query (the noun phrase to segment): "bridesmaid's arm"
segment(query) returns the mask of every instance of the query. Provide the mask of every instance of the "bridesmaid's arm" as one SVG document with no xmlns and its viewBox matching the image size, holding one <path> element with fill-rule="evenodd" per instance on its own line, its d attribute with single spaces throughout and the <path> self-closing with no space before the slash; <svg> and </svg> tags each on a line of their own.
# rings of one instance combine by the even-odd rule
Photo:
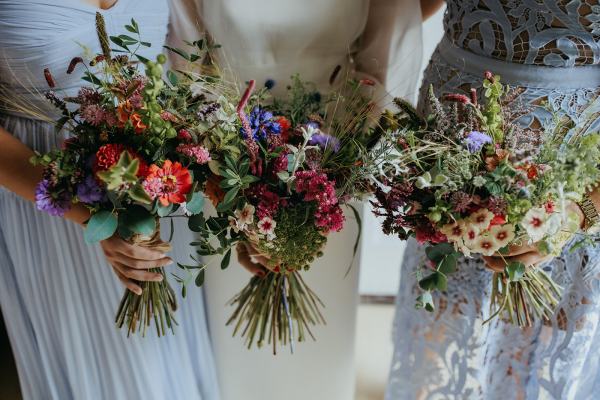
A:
<svg viewBox="0 0 600 400">
<path fill-rule="evenodd" d="M 161 281 L 163 275 L 147 271 L 147 269 L 161 267 L 169 264 L 173 261 L 163 253 L 128 243 L 116 235 L 99 243 L 109 264 L 113 267 L 114 272 L 125 287 L 137 294 L 141 294 L 142 290 L 135 281 Z M 43 168 L 34 166 L 29 161 L 34 152 L 0 126 L 0 185 L 6 188 L 26 200 L 35 201 L 35 189 L 38 183 L 42 178 Z M 74 205 L 70 211 L 65 214 L 65 218 L 82 225 L 88 220 L 90 215 L 88 209 L 83 205 L 79 203 Z"/>
<path fill-rule="evenodd" d="M 422 18 L 424 22 L 426 20 L 434 14 L 441 8 L 444 3 L 444 0 L 420 0 Z"/>
<path fill-rule="evenodd" d="M 38 166 L 33 166 L 28 160 L 34 155 L 33 151 L 16 138 L 0 127 L 0 185 L 20 196 L 30 201 L 35 201 L 35 187 L 42 178 L 43 167 Z M 65 218 L 82 225 L 89 217 L 89 212 L 82 204 L 76 204 L 69 212 L 65 214 Z"/>
</svg>

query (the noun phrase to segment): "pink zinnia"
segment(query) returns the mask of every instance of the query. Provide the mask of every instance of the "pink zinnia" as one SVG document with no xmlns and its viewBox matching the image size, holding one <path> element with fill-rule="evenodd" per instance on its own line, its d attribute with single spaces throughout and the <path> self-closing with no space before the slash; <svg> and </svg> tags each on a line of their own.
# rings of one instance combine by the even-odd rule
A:
<svg viewBox="0 0 600 400">
<path fill-rule="evenodd" d="M 211 160 L 210 154 L 207 149 L 200 145 L 190 144 L 181 144 L 177 147 L 176 151 L 188 157 L 194 161 L 199 164 L 204 164 Z"/>
</svg>

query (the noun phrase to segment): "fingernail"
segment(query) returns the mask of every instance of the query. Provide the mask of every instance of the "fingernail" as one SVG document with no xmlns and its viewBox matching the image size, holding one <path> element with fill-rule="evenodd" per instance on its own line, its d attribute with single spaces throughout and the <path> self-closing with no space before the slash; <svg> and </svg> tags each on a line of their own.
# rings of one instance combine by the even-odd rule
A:
<svg viewBox="0 0 600 400">
<path fill-rule="evenodd" d="M 156 281 L 161 282 L 163 280 L 163 276 L 159 274 L 157 274 L 157 276 L 156 274 L 154 278 L 155 280 Z"/>
<path fill-rule="evenodd" d="M 143 289 L 140 288 L 136 289 L 135 293 L 139 296 L 143 295 L 142 294 L 142 290 Z"/>
</svg>

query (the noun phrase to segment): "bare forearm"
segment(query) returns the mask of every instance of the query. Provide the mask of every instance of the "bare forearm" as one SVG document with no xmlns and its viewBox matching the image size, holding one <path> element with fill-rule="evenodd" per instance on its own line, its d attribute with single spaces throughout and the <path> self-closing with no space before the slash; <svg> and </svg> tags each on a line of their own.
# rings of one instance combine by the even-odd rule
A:
<svg viewBox="0 0 600 400">
<path fill-rule="evenodd" d="M 38 166 L 33 166 L 28 160 L 34 155 L 33 151 L 16 138 L 0 127 L 0 185 L 6 188 L 21 197 L 30 201 L 35 201 L 35 187 L 42 177 L 43 168 Z M 81 224 L 88 219 L 89 213 L 85 207 L 81 205 L 75 205 L 64 217 Z"/>
<path fill-rule="evenodd" d="M 441 8 L 444 3 L 444 0 L 420 0 L 422 17 L 423 21 L 427 20 L 430 17 L 434 14 Z"/>
</svg>

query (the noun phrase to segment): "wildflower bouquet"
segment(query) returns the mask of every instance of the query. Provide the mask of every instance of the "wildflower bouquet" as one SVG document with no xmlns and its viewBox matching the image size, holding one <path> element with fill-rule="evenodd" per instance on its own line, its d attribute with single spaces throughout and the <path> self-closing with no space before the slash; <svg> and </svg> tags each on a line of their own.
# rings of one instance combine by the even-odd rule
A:
<svg viewBox="0 0 600 400">
<path fill-rule="evenodd" d="M 268 341 L 276 352 L 277 342 L 290 343 L 293 349 L 295 334 L 300 342 L 308 335 L 314 338 L 309 326 L 324 322 L 320 309 L 323 305 L 317 296 L 306 284 L 300 272 L 309 268 L 311 263 L 322 254 L 329 232 L 342 230 L 345 218 L 341 207 L 363 190 L 357 183 L 358 173 L 357 158 L 368 141 L 367 116 L 371 107 L 368 98 L 362 93 L 370 81 L 350 82 L 345 86 L 346 94 L 324 96 L 295 76 L 287 99 L 271 99 L 269 93 L 272 81 L 253 95 L 254 81 L 250 83 L 237 107 L 239 123 L 226 137 L 222 133 L 208 137 L 205 142 L 212 158 L 207 167 L 208 178 L 204 190 L 216 207 L 217 216 L 206 219 L 202 216 L 192 217 L 189 226 L 200 233 L 198 248 L 201 255 L 224 254 L 221 266 L 227 268 L 234 245 L 244 246 L 267 262 L 269 270 L 264 277 L 254 276 L 243 290 L 230 303 L 236 307 L 228 323 L 235 324 L 234 335 L 239 332 L 246 337 L 249 349 L 254 342 L 259 346 Z"/>
<path fill-rule="evenodd" d="M 125 28 L 137 38 L 127 35 L 107 37 L 102 16 L 97 14 L 97 30 L 102 52 L 87 63 L 79 57 L 73 59 L 68 68 L 69 74 L 77 68 L 86 68 L 82 78 L 90 84 L 80 88 L 77 96 L 60 98 L 55 91 L 51 71 L 45 70 L 46 79 L 51 89 L 45 96 L 59 109 L 62 116 L 56 123 L 57 132 L 65 128 L 70 134 L 62 149 L 34 156 L 32 162 L 45 167 L 44 176 L 36 191 L 36 202 L 39 209 L 58 216 L 62 215 L 75 203 L 82 203 L 92 211 L 84 235 L 86 242 L 93 243 L 106 239 L 115 234 L 134 243 L 167 252 L 171 247 L 160 240 L 158 220 L 162 217 L 173 217 L 182 210 L 189 216 L 202 211 L 203 195 L 196 189 L 203 176 L 196 176 L 188 166 L 206 163 L 209 159 L 208 150 L 194 142 L 191 132 L 195 127 L 202 128 L 195 111 L 205 104 L 201 95 L 191 93 L 188 88 L 176 86 L 176 76 L 169 71 L 170 82 L 163 81 L 164 54 L 158 55 L 156 61 L 151 61 L 136 53 L 135 49 L 151 44 L 141 40 L 138 26 L 134 20 Z M 141 282 L 142 293 L 125 292 L 118 309 L 116 322 L 119 327 L 126 326 L 129 334 L 141 331 L 144 335 L 153 320 L 159 336 L 165 334 L 167 328 L 173 330 L 176 299 L 162 268 L 150 270 L 163 275 L 161 282 Z M 111 41 L 118 49 L 111 50 Z"/>
<path fill-rule="evenodd" d="M 375 214 L 384 218 L 383 229 L 386 234 L 396 234 L 403 240 L 413 235 L 419 243 L 428 243 L 426 250 L 427 264 L 424 269 L 417 272 L 422 293 L 416 304 L 430 311 L 434 309 L 432 290 L 446 290 L 447 275 L 455 270 L 459 256 L 506 254 L 510 245 L 536 244 L 542 253 L 558 255 L 567 239 L 579 230 L 577 217 L 568 211 L 567 202 L 581 200 L 582 195 L 599 182 L 600 136 L 596 134 L 583 135 L 587 126 L 573 127 L 567 119 L 555 118 L 554 128 L 543 132 L 525 130 L 512 122 L 515 105 L 508 106 L 513 93 L 501 84 L 498 77 L 487 72 L 483 84 L 484 104 L 478 104 L 476 90 L 472 90 L 470 97 L 452 94 L 437 100 L 431 88 L 428 101 L 429 115 L 424 119 L 410 106 L 397 99 L 400 110 L 396 115 L 388 111 L 383 118 L 388 130 L 388 140 L 373 152 L 376 182 Z M 490 319 L 500 314 L 519 326 L 529 326 L 534 318 L 550 319 L 560 297 L 560 288 L 540 268 L 515 262 L 507 262 L 504 272 L 494 273 L 492 280 L 492 307 Z"/>
</svg>

